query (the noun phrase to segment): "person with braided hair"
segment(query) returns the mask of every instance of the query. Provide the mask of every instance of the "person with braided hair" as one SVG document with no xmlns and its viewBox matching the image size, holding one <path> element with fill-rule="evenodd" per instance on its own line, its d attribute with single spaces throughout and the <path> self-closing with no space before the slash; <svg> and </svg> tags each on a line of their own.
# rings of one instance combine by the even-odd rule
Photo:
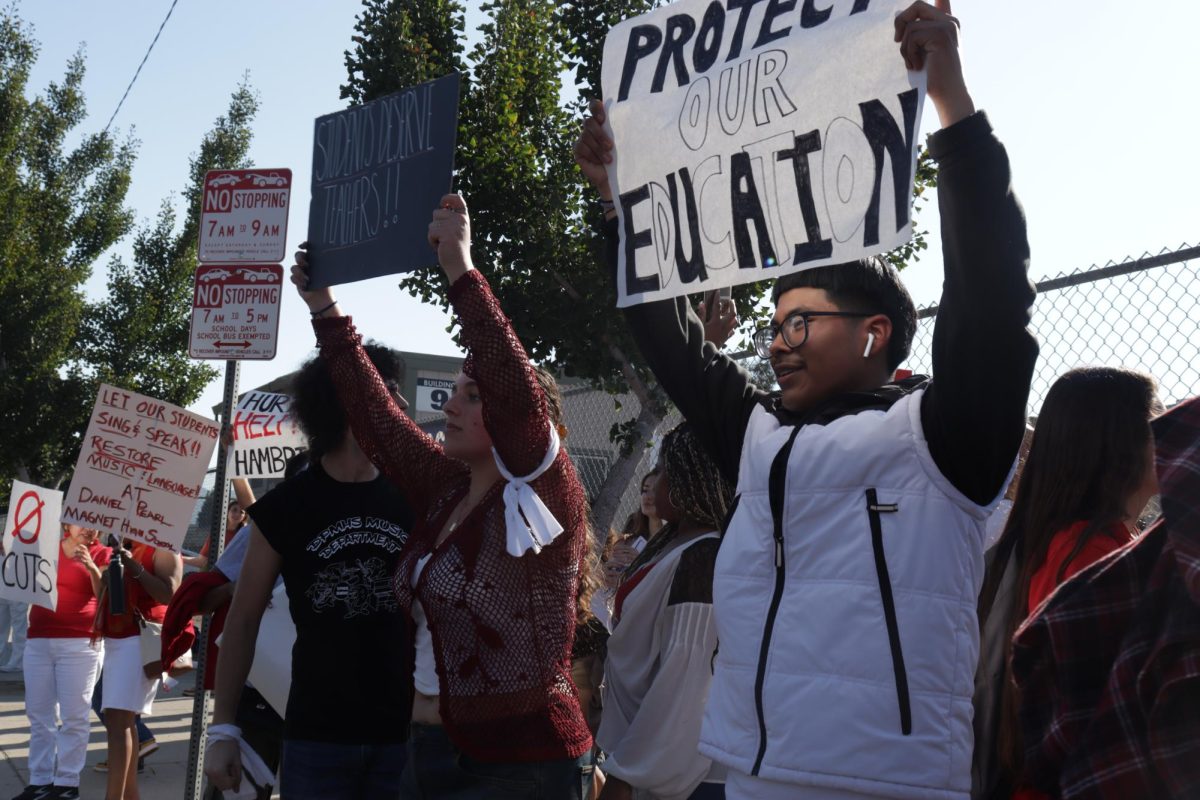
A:
<svg viewBox="0 0 1200 800">
<path fill-rule="evenodd" d="M 718 642 L 712 614 L 712 580 L 720 538 L 719 529 L 729 509 L 733 488 L 686 423 L 666 434 L 661 446 L 655 504 L 666 525 L 633 562 L 614 600 L 613 632 L 608 644 L 603 717 L 596 741 L 607 754 L 605 769 L 608 778 L 600 800 L 625 800 L 634 796 L 670 800 L 724 798 L 723 768 L 698 752 L 700 729 L 712 674 L 710 665 Z"/>
</svg>

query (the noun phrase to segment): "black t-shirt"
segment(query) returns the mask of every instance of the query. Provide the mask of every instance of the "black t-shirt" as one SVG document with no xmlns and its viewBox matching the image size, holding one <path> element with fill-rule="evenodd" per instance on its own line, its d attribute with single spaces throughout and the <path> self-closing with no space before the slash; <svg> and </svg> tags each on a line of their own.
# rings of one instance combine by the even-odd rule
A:
<svg viewBox="0 0 1200 800">
<path fill-rule="evenodd" d="M 249 509 L 250 517 L 282 559 L 282 574 L 298 636 L 292 652 L 292 678 L 285 723 L 285 739 L 357 744 L 405 741 L 411 716 L 412 641 L 391 585 L 397 558 L 412 524 L 412 514 L 402 494 L 382 476 L 370 482 L 345 483 L 334 480 L 316 464 L 272 490 Z"/>
</svg>

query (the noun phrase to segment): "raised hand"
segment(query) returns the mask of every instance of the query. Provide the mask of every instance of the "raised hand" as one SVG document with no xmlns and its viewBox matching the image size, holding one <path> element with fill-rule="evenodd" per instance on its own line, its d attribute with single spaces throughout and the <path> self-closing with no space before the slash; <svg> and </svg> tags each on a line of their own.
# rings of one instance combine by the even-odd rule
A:
<svg viewBox="0 0 1200 800">
<path fill-rule="evenodd" d="M 949 0 L 935 0 L 935 5 L 917 0 L 895 18 L 895 41 L 899 43 L 907 67 L 911 70 L 927 69 L 927 94 L 937 109 L 942 126 L 947 127 L 974 113 L 975 108 L 964 81 L 958 46 L 959 21 L 951 13 Z"/>
<path fill-rule="evenodd" d="M 308 290 L 309 266 L 307 254 L 307 242 L 302 242 L 294 255 L 294 262 L 290 272 L 290 281 L 295 286 L 300 297 L 306 304 L 312 314 L 324 317 L 340 316 L 331 287 Z"/>
<path fill-rule="evenodd" d="M 580 135 L 574 149 L 575 160 L 588 181 L 594 186 L 603 200 L 612 201 L 612 195 L 606 165 L 612 162 L 613 143 L 604 129 L 606 114 L 603 102 L 593 99 L 589 106 L 590 115 L 583 122 Z"/>
<path fill-rule="evenodd" d="M 703 323 L 705 332 L 705 339 L 711 342 L 718 348 L 723 347 L 739 324 L 735 301 L 731 299 L 719 299 L 716 292 L 711 292 L 698 304 L 697 313 Z"/>
<path fill-rule="evenodd" d="M 470 252 L 470 220 L 465 200 L 459 194 L 449 194 L 442 197 L 439 208 L 434 210 L 428 233 L 428 241 L 437 252 L 439 263 L 452 283 L 473 268 Z"/>
</svg>

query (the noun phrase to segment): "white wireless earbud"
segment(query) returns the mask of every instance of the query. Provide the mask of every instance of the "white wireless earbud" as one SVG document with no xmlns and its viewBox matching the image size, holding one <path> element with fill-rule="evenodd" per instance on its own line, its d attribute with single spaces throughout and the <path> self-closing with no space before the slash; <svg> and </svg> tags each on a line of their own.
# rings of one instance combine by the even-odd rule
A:
<svg viewBox="0 0 1200 800">
<path fill-rule="evenodd" d="M 875 339 L 874 333 L 868 333 L 868 338 L 866 347 L 863 353 L 863 358 L 867 358 L 870 357 L 873 346 Z"/>
</svg>

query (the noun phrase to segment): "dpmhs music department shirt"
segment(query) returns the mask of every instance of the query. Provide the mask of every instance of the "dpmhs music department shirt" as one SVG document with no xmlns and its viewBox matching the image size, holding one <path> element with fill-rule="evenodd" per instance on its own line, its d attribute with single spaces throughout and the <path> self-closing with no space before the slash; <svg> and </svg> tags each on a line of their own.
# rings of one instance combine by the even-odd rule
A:
<svg viewBox="0 0 1200 800">
<path fill-rule="evenodd" d="M 253 522 L 283 559 L 281 570 L 297 635 L 292 654 L 292 683 L 287 705 L 285 739 L 360 744 L 405 741 L 411 716 L 412 642 L 391 584 L 396 562 L 412 523 L 411 512 L 403 497 L 383 475 L 370 482 L 344 483 L 332 479 L 317 463 L 269 492 L 248 510 Z"/>
</svg>

